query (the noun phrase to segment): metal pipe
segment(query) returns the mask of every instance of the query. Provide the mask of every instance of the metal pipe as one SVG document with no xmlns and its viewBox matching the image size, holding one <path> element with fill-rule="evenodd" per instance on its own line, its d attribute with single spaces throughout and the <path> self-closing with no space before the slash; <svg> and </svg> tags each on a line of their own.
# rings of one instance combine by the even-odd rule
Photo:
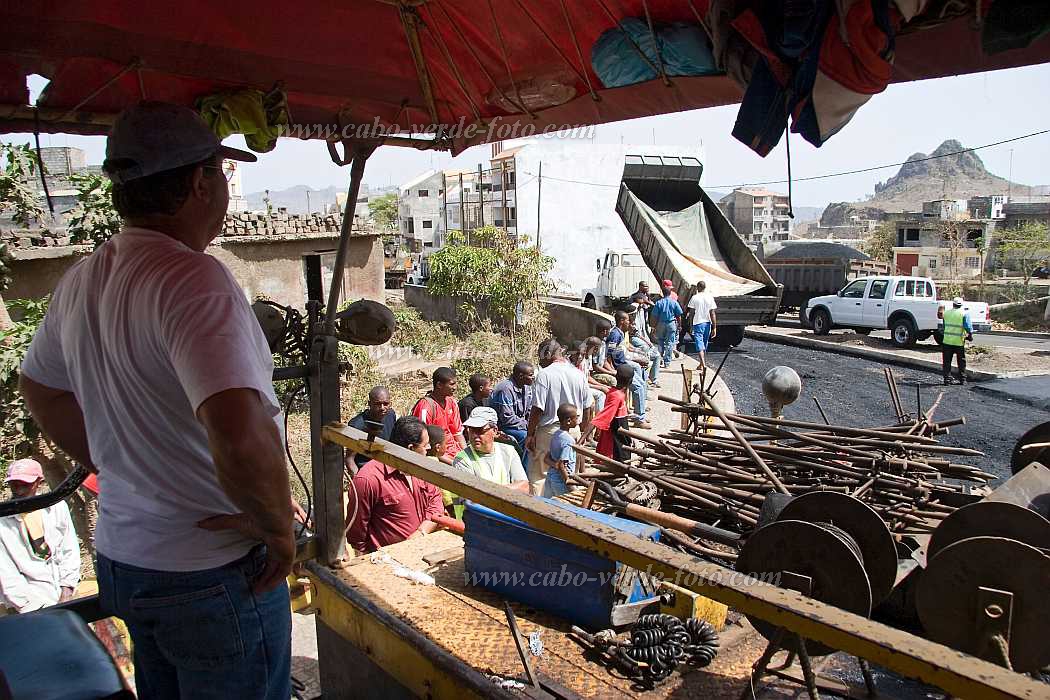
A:
<svg viewBox="0 0 1050 700">
<path fill-rule="evenodd" d="M 738 441 L 755 461 L 777 490 L 785 494 L 790 493 L 772 470 L 751 446 L 745 438 L 740 433 L 735 426 L 726 419 L 724 413 L 715 403 L 705 391 L 701 396 L 706 403 L 727 426 L 730 431 Z"/>
<path fill-rule="evenodd" d="M 351 165 L 350 180 L 341 226 L 339 243 L 332 271 L 332 278 L 326 306 L 323 332 L 331 335 L 335 334 L 334 318 L 337 312 L 342 289 L 342 283 L 354 215 L 367 158 L 375 151 L 376 145 L 359 144 L 353 146 L 354 153 Z"/>
</svg>

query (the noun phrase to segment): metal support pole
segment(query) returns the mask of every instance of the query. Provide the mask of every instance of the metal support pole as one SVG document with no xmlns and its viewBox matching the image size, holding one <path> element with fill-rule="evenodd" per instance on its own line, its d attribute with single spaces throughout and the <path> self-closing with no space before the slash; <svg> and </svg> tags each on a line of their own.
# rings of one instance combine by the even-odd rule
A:
<svg viewBox="0 0 1050 700">
<path fill-rule="evenodd" d="M 343 214 L 339 245 L 332 273 L 332 279 L 323 321 L 315 328 L 310 354 L 310 397 L 312 481 L 314 500 L 314 524 L 319 543 L 319 559 L 328 566 L 337 566 L 345 557 L 345 528 L 342 495 L 344 464 L 343 448 L 339 445 L 322 439 L 323 428 L 327 424 L 340 421 L 340 375 L 337 340 L 334 321 L 342 291 L 342 281 L 357 200 L 366 161 L 374 150 L 375 146 L 357 146 L 354 151 L 347 198 Z"/>
</svg>

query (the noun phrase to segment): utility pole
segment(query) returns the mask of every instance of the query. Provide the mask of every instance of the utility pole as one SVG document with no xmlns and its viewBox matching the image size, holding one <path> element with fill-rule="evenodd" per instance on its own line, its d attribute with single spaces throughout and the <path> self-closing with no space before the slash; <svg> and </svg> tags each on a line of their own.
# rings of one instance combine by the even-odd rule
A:
<svg viewBox="0 0 1050 700">
<path fill-rule="evenodd" d="M 540 244 L 541 229 L 540 226 L 541 202 L 542 182 L 542 161 L 540 161 L 538 169 L 537 180 L 537 211 L 536 234 L 536 247 L 537 251 L 541 251 Z"/>
<path fill-rule="evenodd" d="M 509 227 L 507 215 L 508 216 L 506 186 L 507 188 L 506 173 L 506 161 L 505 159 L 500 162 L 500 178 L 502 201 L 502 209 L 501 216 L 504 228 L 506 231 Z"/>
<path fill-rule="evenodd" d="M 467 229 L 465 217 L 465 196 L 463 176 L 462 171 L 458 175 L 459 183 L 459 206 L 460 214 L 461 234 L 468 243 L 467 234 Z"/>
<path fill-rule="evenodd" d="M 447 181 L 445 173 L 442 171 L 442 211 L 443 225 L 442 238 L 444 244 L 444 239 L 446 239 L 448 235 L 448 225 L 447 202 Z"/>
<path fill-rule="evenodd" d="M 307 214 L 308 214 L 312 213 L 311 204 L 310 191 L 308 187 L 306 190 L 307 210 Z"/>
<path fill-rule="evenodd" d="M 478 165 L 478 185 L 477 185 L 479 200 L 479 226 L 483 228 L 485 224 L 484 217 L 484 194 L 482 168 L 480 162 Z"/>
<path fill-rule="evenodd" d="M 1013 149 L 1010 149 L 1009 153 L 1010 153 L 1009 165 L 1008 184 L 1007 203 L 1009 203 L 1011 198 L 1012 178 L 1012 169 L 1013 153 Z"/>
</svg>

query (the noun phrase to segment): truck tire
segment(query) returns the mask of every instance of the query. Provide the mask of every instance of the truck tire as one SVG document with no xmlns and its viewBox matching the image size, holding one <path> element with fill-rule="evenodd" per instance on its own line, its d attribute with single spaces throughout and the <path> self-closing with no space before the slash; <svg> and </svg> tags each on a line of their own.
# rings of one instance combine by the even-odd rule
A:
<svg viewBox="0 0 1050 700">
<path fill-rule="evenodd" d="M 710 349 L 725 349 L 738 346 L 744 339 L 745 326 L 730 326 L 719 326 L 717 334 L 710 344 Z"/>
<path fill-rule="evenodd" d="M 870 335 L 872 329 L 864 327 L 858 327 L 853 329 L 855 333 L 864 336 Z"/>
<path fill-rule="evenodd" d="M 827 335 L 830 331 L 832 327 L 832 320 L 829 313 L 823 307 L 815 310 L 810 314 L 812 321 L 812 328 L 815 335 Z"/>
<path fill-rule="evenodd" d="M 811 329 L 812 325 L 807 318 L 805 312 L 805 306 L 799 308 L 799 322 L 801 327 L 805 329 Z"/>
<path fill-rule="evenodd" d="M 588 294 L 585 299 L 582 305 L 583 307 L 596 310 L 597 307 L 595 299 L 592 295 Z"/>
<path fill-rule="evenodd" d="M 909 318 L 905 317 L 901 317 L 894 321 L 891 326 L 891 337 L 892 341 L 897 347 L 904 348 L 910 347 L 914 345 L 917 339 L 917 330 L 913 321 Z"/>
<path fill-rule="evenodd" d="M 943 346 L 943 332 L 940 330 L 934 330 L 932 334 L 936 342 L 939 346 Z"/>
</svg>

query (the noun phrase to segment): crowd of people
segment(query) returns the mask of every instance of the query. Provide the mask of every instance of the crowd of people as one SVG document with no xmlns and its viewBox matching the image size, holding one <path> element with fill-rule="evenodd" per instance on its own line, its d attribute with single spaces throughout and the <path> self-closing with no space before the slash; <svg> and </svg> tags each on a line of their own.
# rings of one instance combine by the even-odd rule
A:
<svg viewBox="0 0 1050 700">
<path fill-rule="evenodd" d="M 433 372 L 431 390 L 414 404 L 409 415 L 398 418 L 391 407 L 389 390 L 379 385 L 369 393 L 367 407 L 350 421 L 351 425 L 486 480 L 536 496 L 553 497 L 570 491 L 579 464 L 574 444 L 590 444 L 600 454 L 623 461 L 630 441 L 625 428 L 650 429 L 647 403 L 649 387 L 659 387 L 659 372 L 673 361 L 686 327 L 701 363 L 709 340 L 715 336 L 716 303 L 702 281 L 695 287 L 685 310 L 679 303 L 671 282 L 665 279 L 659 299 L 653 302 L 646 283 L 641 283 L 627 310 L 616 311 L 613 322 L 599 320 L 593 336 L 564 348 L 556 339 L 545 340 L 538 348 L 538 368 L 530 361 L 518 361 L 504 380 L 475 373 L 468 378 L 469 391 L 457 401 L 457 371 L 447 366 Z M 348 453 L 347 538 L 353 550 L 363 553 L 433 531 L 437 516 L 461 517 L 463 504 L 457 496 L 363 455 Z"/>
</svg>

